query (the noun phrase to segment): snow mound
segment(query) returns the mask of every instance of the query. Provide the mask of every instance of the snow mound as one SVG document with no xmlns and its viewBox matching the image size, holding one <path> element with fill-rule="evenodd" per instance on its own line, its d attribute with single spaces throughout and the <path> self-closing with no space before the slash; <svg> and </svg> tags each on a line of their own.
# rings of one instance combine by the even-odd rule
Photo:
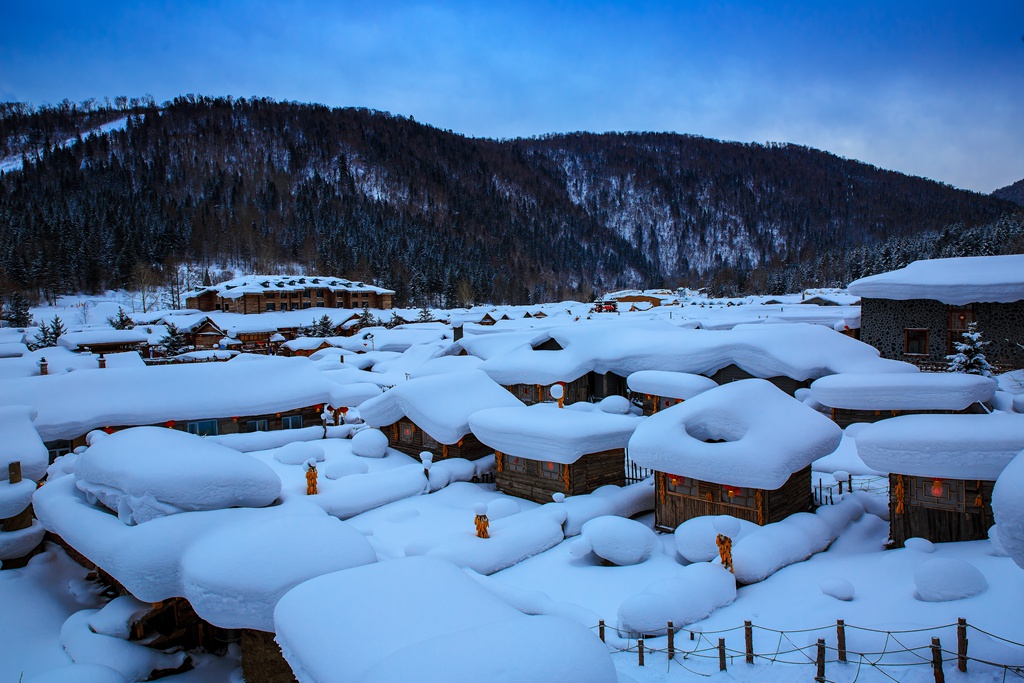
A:
<svg viewBox="0 0 1024 683">
<path fill-rule="evenodd" d="M 827 548 L 849 524 L 864 514 L 864 506 L 854 498 L 848 498 L 835 505 L 821 507 L 814 513 L 796 513 L 778 522 L 763 526 L 746 536 L 733 546 L 733 565 L 736 578 L 741 584 L 751 584 L 764 580 L 783 567 L 802 561 Z"/>
<path fill-rule="evenodd" d="M 973 565 L 963 560 L 954 558 L 935 558 L 922 563 L 914 572 L 914 582 L 917 590 L 916 597 L 920 600 L 928 602 L 946 602 L 971 597 L 987 590 L 988 584 L 983 574 Z"/>
<path fill-rule="evenodd" d="M 27 479 L 15 484 L 9 484 L 0 480 L 0 520 L 15 516 L 27 508 L 37 487 L 35 483 Z"/>
<path fill-rule="evenodd" d="M 47 449 L 33 425 L 38 413 L 34 408 L 24 405 L 0 406 L 0 433 L 3 437 L 0 441 L 0 481 L 6 481 L 8 477 L 8 467 L 11 462 L 21 461 L 22 477 L 38 482 L 45 474 L 49 461 Z"/>
<path fill-rule="evenodd" d="M 152 604 L 141 601 L 130 595 L 126 595 L 115 598 L 105 605 L 97 612 L 91 615 L 88 621 L 89 628 L 95 633 L 128 640 L 132 626 L 141 618 L 152 610 Z"/>
<path fill-rule="evenodd" d="M 714 526 L 715 516 L 702 516 L 689 519 L 678 526 L 673 535 L 676 548 L 680 555 L 690 562 L 707 562 L 720 557 L 716 542 L 717 531 Z M 732 537 L 734 544 L 757 529 L 758 525 L 748 521 L 737 519 L 740 529 L 736 535 Z"/>
<path fill-rule="evenodd" d="M 487 506 L 487 516 L 492 521 L 512 516 L 521 512 L 521 506 L 518 501 L 511 497 L 504 497 L 492 500 Z"/>
<path fill-rule="evenodd" d="M 95 664 L 107 666 L 118 671 L 129 681 L 139 681 L 148 680 L 154 671 L 178 669 L 186 660 L 187 655 L 183 652 L 168 654 L 137 643 L 106 635 L 95 633 L 89 628 L 89 620 L 98 611 L 89 609 L 80 611 L 70 616 L 61 628 L 60 637 L 61 644 L 67 653 L 76 664 Z"/>
<path fill-rule="evenodd" d="M 46 530 L 38 520 L 33 520 L 31 525 L 24 529 L 0 533 L 0 561 L 21 558 L 25 556 L 42 542 Z"/>
<path fill-rule="evenodd" d="M 993 491 L 992 506 L 999 540 L 1002 548 L 1019 567 L 1024 568 L 1024 498 L 1019 494 L 1024 486 L 1024 454 L 1018 454 L 1006 467 L 997 480 Z"/>
<path fill-rule="evenodd" d="M 101 664 L 94 664 L 82 663 L 63 666 L 29 678 L 25 679 L 24 683 L 67 683 L 71 680 L 75 683 L 129 683 L 122 673 L 117 670 Z"/>
<path fill-rule="evenodd" d="M 268 465 L 224 446 L 206 442 L 201 437 L 170 429 L 154 427 L 140 427 L 121 431 L 99 440 L 78 458 L 75 475 L 77 487 L 86 494 L 90 502 L 98 501 L 117 513 L 122 522 L 132 525 L 184 511 L 211 510 L 233 507 L 261 507 L 269 505 L 277 499 L 281 490 L 281 481 Z"/>
<path fill-rule="evenodd" d="M 624 397 L 615 395 L 606 397 L 597 404 L 600 411 L 610 414 L 626 415 L 631 413 L 632 404 Z"/>
<path fill-rule="evenodd" d="M 187 550 L 182 559 L 184 592 L 190 603 L 201 617 L 223 628 L 248 628 L 273 631 L 273 610 L 282 596 L 294 587 L 311 578 L 332 572 L 376 562 L 376 555 L 366 538 L 348 524 L 316 510 L 316 514 L 297 514 L 263 521 L 257 525 L 249 521 L 225 525 L 202 536 Z"/>
<path fill-rule="evenodd" d="M 366 463 L 354 457 L 334 457 L 321 469 L 325 477 L 330 480 L 337 480 L 347 476 L 358 474 L 365 474 L 369 469 Z"/>
<path fill-rule="evenodd" d="M 998 557 L 1007 557 L 1009 555 L 1003 545 L 999 535 L 999 524 L 993 524 L 989 529 L 987 534 L 992 547 L 991 552 L 992 555 Z"/>
<path fill-rule="evenodd" d="M 377 429 L 363 429 L 352 437 L 352 452 L 358 456 L 370 458 L 383 458 L 386 454 L 388 446 L 388 437 Z"/>
<path fill-rule="evenodd" d="M 310 442 L 301 441 L 288 444 L 275 450 L 273 458 L 282 464 L 293 465 L 301 465 L 312 459 L 318 462 L 322 462 L 325 458 L 323 448 Z"/>
<path fill-rule="evenodd" d="M 821 581 L 820 588 L 822 593 L 843 601 L 849 601 L 853 599 L 855 594 L 855 589 L 853 584 L 847 580 L 840 578 L 831 578 Z"/>
<path fill-rule="evenodd" d="M 638 564 L 647 560 L 659 545 L 658 537 L 652 530 L 642 523 L 626 518 L 614 516 L 601 516 L 587 522 L 582 526 L 581 535 L 589 544 L 592 550 L 597 556 L 617 566 L 626 566 Z"/>
<path fill-rule="evenodd" d="M 1012 401 L 1012 405 L 1015 412 L 1020 413 L 1024 413 L 1024 394 L 1020 394 L 1013 397 Z"/>
<path fill-rule="evenodd" d="M 635 392 L 662 397 L 681 399 L 685 400 L 718 386 L 716 382 L 702 375 L 660 370 L 642 370 L 630 374 L 627 378 L 627 385 L 629 389 Z"/>
<path fill-rule="evenodd" d="M 667 632 L 667 622 L 671 621 L 676 627 L 694 623 L 710 615 L 715 609 L 732 603 L 736 597 L 736 583 L 732 573 L 720 566 L 707 563 L 697 563 L 685 567 L 678 578 L 663 579 L 650 584 L 642 591 L 623 601 L 618 610 L 619 627 L 627 631 L 644 634 L 661 634 Z"/>
<path fill-rule="evenodd" d="M 904 547 L 919 552 L 929 554 L 935 552 L 935 547 L 933 543 L 925 538 L 915 537 L 909 538 L 904 542 Z"/>
</svg>

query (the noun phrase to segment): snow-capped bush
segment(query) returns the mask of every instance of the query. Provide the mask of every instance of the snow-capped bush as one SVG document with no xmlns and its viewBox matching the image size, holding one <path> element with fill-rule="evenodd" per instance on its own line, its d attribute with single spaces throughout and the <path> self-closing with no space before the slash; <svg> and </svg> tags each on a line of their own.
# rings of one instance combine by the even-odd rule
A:
<svg viewBox="0 0 1024 683">
<path fill-rule="evenodd" d="M 934 558 L 923 563 L 914 572 L 914 582 L 917 590 L 916 597 L 920 600 L 930 602 L 942 602 L 956 600 L 979 594 L 987 590 L 988 584 L 983 574 L 973 565 L 963 560 L 954 558 Z"/>
<path fill-rule="evenodd" d="M 650 528 L 640 522 L 617 516 L 603 516 L 590 520 L 582 526 L 581 535 L 590 545 L 594 553 L 599 557 L 617 566 L 635 565 L 645 561 L 650 557 L 659 544 L 657 536 Z"/>
<path fill-rule="evenodd" d="M 352 452 L 356 455 L 363 457 L 374 458 L 383 458 L 386 454 L 388 444 L 388 440 L 387 436 L 377 429 L 364 429 L 356 434 L 352 439 Z"/>
</svg>

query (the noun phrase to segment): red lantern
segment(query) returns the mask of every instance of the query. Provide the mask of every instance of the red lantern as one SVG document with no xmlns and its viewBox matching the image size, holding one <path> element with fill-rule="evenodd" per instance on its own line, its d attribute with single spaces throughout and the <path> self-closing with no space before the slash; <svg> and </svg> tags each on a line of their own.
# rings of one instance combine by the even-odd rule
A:
<svg viewBox="0 0 1024 683">
<path fill-rule="evenodd" d="M 934 497 L 942 497 L 944 492 L 944 487 L 941 479 L 934 479 L 931 486 L 930 490 L 930 494 Z"/>
<path fill-rule="evenodd" d="M 174 420 L 170 420 L 164 423 L 167 428 L 173 428 L 176 424 Z"/>
<path fill-rule="evenodd" d="M 343 407 L 339 409 L 341 410 L 340 411 L 343 415 L 348 413 L 349 408 L 347 407 Z"/>
<path fill-rule="evenodd" d="M 103 430 L 107 435 L 111 434 L 115 431 L 114 428 L 107 426 L 109 427 L 104 427 Z"/>
</svg>

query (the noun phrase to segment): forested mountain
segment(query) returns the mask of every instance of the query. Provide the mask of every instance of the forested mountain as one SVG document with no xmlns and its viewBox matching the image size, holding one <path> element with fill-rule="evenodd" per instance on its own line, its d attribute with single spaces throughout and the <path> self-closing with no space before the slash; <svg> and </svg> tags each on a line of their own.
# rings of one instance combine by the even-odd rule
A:
<svg viewBox="0 0 1024 683">
<path fill-rule="evenodd" d="M 0 178 L 0 287 L 53 292 L 124 286 L 141 273 L 185 261 L 213 268 L 228 262 L 250 271 L 272 271 L 286 263 L 396 288 L 400 301 L 429 292 L 453 305 L 472 291 L 478 300 L 519 303 L 563 297 L 588 298 L 593 290 L 635 286 L 711 285 L 720 292 L 791 289 L 849 275 L 854 248 L 960 225 L 988 224 L 1016 207 L 1007 201 L 888 171 L 801 146 L 726 143 L 688 135 L 640 133 L 576 134 L 509 140 L 473 139 L 382 112 L 250 99 L 238 100 L 187 96 L 158 107 L 149 98 L 32 109 L 12 104 L 0 112 L 0 168 L 12 168 Z M 81 134 L 126 117 L 122 126 L 103 134 Z"/>
<path fill-rule="evenodd" d="M 996 190 L 991 194 L 998 198 L 1010 201 L 1022 206 L 1024 206 L 1024 178 L 1008 186 Z"/>
</svg>

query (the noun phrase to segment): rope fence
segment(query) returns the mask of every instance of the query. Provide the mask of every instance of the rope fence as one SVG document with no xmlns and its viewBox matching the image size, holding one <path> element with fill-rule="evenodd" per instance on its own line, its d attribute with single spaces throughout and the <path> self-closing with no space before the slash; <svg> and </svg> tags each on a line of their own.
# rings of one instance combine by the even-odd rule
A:
<svg viewBox="0 0 1024 683">
<path fill-rule="evenodd" d="M 830 682 L 825 673 L 828 666 L 856 667 L 853 682 L 859 678 L 862 667 L 867 666 L 889 680 L 900 680 L 886 670 L 920 666 L 932 668 L 936 683 L 945 683 L 944 667 L 948 662 L 965 674 L 972 663 L 975 667 L 989 667 L 1002 672 L 1002 681 L 1024 679 L 1024 664 L 1006 664 L 972 656 L 968 653 L 969 633 L 973 631 L 1004 644 L 1021 649 L 1019 661 L 1024 662 L 1024 644 L 998 636 L 970 624 L 962 618 L 953 623 L 913 629 L 888 630 L 850 625 L 839 619 L 835 625 L 801 629 L 781 630 L 756 625 L 748 620 L 741 626 L 718 630 L 693 630 L 674 627 L 671 621 L 666 624 L 665 635 L 645 636 L 606 625 L 603 620 L 595 627 L 599 636 L 613 653 L 636 653 L 638 666 L 647 666 L 651 655 L 665 655 L 666 667 L 678 666 L 696 676 L 709 677 L 715 674 L 714 661 L 718 664 L 717 671 L 725 671 L 738 660 L 749 665 L 757 663 L 815 666 L 815 683 Z M 846 635 L 859 632 L 885 638 L 879 648 L 862 650 L 848 647 Z M 793 638 L 813 633 L 822 634 L 816 640 L 805 645 L 798 644 Z M 922 634 L 930 634 L 930 642 L 918 645 L 906 642 Z M 759 640 L 774 643 L 767 649 L 754 647 L 755 633 L 763 634 Z M 940 635 L 946 631 L 947 642 L 956 641 L 955 650 L 943 647 Z M 735 647 L 742 631 L 742 648 Z"/>
</svg>

